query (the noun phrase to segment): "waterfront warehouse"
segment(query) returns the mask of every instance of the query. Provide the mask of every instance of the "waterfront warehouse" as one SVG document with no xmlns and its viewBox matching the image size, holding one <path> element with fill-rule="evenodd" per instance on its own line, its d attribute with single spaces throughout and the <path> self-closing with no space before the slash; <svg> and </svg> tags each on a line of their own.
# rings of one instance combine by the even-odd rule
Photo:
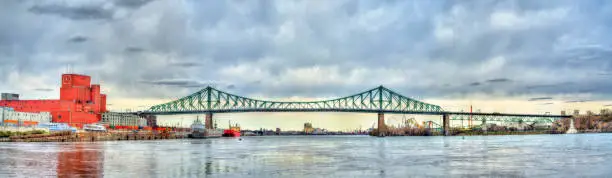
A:
<svg viewBox="0 0 612 178">
<path fill-rule="evenodd" d="M 102 114 L 102 122 L 103 124 L 107 124 L 112 127 L 121 126 L 134 126 L 143 127 L 147 126 L 147 120 L 137 115 L 121 113 L 111 112 L 106 112 Z"/>
<path fill-rule="evenodd" d="M 62 123 L 67 123 L 75 127 L 81 128 L 85 124 L 98 123 L 101 119 L 101 113 L 106 112 L 106 95 L 100 93 L 100 85 L 96 84 L 90 84 L 91 80 L 90 76 L 75 74 L 63 74 L 61 78 L 60 99 L 58 100 L 21 100 L 17 97 L 12 97 L 16 94 L 11 95 L 11 97 L 6 96 L 4 100 L 0 100 L 0 106 L 8 107 L 12 108 L 16 111 L 21 112 L 37 113 L 46 112 L 50 113 L 53 122 Z"/>
<path fill-rule="evenodd" d="M 0 125 L 7 126 L 34 126 L 38 124 L 51 122 L 51 114 L 48 112 L 33 113 L 25 112 L 20 112 L 13 110 L 15 109 L 4 107 L 0 107 Z"/>
</svg>

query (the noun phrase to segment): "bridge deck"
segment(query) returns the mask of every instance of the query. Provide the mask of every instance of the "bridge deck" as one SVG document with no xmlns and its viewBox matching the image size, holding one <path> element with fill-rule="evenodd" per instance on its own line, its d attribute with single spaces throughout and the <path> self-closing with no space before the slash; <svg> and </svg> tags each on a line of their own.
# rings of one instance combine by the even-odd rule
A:
<svg viewBox="0 0 612 178">
<path fill-rule="evenodd" d="M 372 113 L 408 114 L 431 115 L 462 115 L 485 116 L 531 117 L 550 118 L 568 118 L 573 116 L 567 115 L 522 114 L 502 113 L 479 113 L 457 112 L 445 111 L 439 106 L 427 103 L 409 98 L 382 86 L 375 88 L 356 94 L 340 98 L 320 101 L 300 102 L 290 102 L 268 101 L 254 99 L 232 94 L 209 87 L 177 100 L 154 106 L 145 111 L 135 112 L 134 113 L 161 115 L 185 114 L 226 113 L 261 112 L 339 112 Z"/>
<path fill-rule="evenodd" d="M 218 113 L 235 113 L 258 112 L 341 112 L 364 113 L 379 113 L 402 114 L 431 115 L 463 115 L 486 116 L 499 116 L 522 117 L 536 117 L 559 118 L 569 118 L 573 116 L 569 115 L 557 115 L 535 114 L 525 114 L 503 113 L 480 113 L 458 112 L 448 112 L 444 111 L 440 112 L 407 111 L 387 110 L 374 110 L 352 109 L 229 109 L 227 110 L 214 110 L 206 111 L 208 110 L 198 111 L 178 111 L 156 112 L 147 111 L 133 112 L 130 113 L 134 114 L 141 114 L 164 115 L 187 114 L 195 114 Z"/>
</svg>

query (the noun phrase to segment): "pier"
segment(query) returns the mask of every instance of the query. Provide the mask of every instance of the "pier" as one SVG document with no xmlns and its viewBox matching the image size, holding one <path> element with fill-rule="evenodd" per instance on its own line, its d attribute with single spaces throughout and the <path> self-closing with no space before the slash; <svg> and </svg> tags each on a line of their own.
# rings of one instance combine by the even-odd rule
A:
<svg viewBox="0 0 612 178">
<path fill-rule="evenodd" d="M 84 142 L 107 141 L 134 140 L 152 140 L 175 139 L 181 139 L 186 138 L 185 135 L 179 132 L 87 132 L 73 133 L 69 131 L 64 131 L 62 132 L 58 132 L 43 134 L 20 135 L 16 136 L 11 136 L 7 138 L 0 139 L 0 142 Z"/>
</svg>

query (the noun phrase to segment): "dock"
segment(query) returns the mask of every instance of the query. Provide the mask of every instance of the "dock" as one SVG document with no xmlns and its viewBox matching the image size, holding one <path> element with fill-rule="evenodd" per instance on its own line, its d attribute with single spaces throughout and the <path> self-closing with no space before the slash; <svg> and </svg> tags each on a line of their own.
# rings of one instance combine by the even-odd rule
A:
<svg viewBox="0 0 612 178">
<path fill-rule="evenodd" d="M 184 134 L 182 134 L 175 132 L 83 132 L 75 133 L 68 131 L 63 132 L 56 132 L 48 134 L 37 134 L 17 136 L 13 136 L 6 138 L 0 139 L 0 142 L 85 142 L 108 141 L 131 140 L 152 140 L 175 139 L 181 139 L 186 138 Z"/>
</svg>

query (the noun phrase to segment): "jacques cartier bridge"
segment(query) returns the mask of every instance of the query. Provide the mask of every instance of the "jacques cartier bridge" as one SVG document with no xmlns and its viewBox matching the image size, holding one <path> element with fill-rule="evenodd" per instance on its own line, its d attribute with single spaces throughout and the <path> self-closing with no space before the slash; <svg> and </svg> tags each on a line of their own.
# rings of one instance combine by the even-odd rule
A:
<svg viewBox="0 0 612 178">
<path fill-rule="evenodd" d="M 209 86 L 197 92 L 179 99 L 162 104 L 153 106 L 144 111 L 139 111 L 133 114 L 163 115 L 186 114 L 206 114 L 205 125 L 208 129 L 213 127 L 213 114 L 218 113 L 266 112 L 343 112 L 366 113 L 378 113 L 378 127 L 379 133 L 383 133 L 386 129 L 384 117 L 384 113 L 402 114 L 437 115 L 442 116 L 442 130 L 444 135 L 449 135 L 450 120 L 463 120 L 469 117 L 475 121 L 481 121 L 484 125 L 487 121 L 510 122 L 520 122 L 551 123 L 558 119 L 573 117 L 569 115 L 518 114 L 502 113 L 485 113 L 457 112 L 445 111 L 439 106 L 423 102 L 404 96 L 385 87 L 381 86 L 356 94 L 340 98 L 320 101 L 294 102 L 289 102 L 269 101 L 254 99 L 233 94 L 218 90 Z"/>
</svg>

